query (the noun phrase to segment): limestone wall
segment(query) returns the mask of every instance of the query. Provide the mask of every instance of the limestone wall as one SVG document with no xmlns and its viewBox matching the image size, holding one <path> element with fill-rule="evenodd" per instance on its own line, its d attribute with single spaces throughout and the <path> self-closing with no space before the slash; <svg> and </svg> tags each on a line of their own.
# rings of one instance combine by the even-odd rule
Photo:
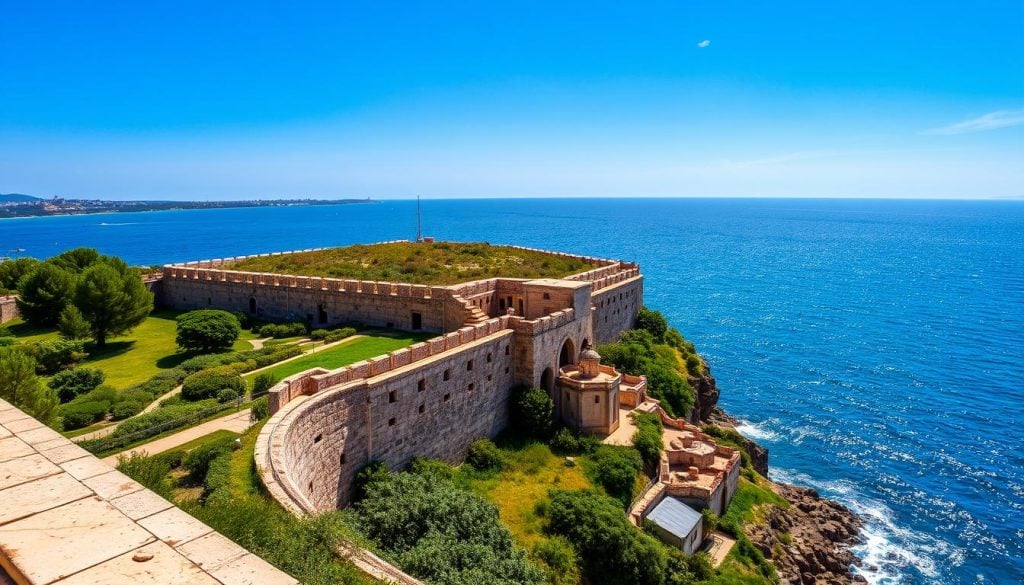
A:
<svg viewBox="0 0 1024 585">
<path fill-rule="evenodd" d="M 4 323 L 18 318 L 20 315 L 16 302 L 17 297 L 13 295 L 7 295 L 5 296 L 0 296 L 0 323 Z"/>
<path fill-rule="evenodd" d="M 458 328 L 463 323 L 463 308 L 447 288 L 408 284 L 243 272 L 191 266 L 169 266 L 164 268 L 160 297 L 165 305 L 184 310 L 215 308 L 252 313 L 269 320 L 292 321 L 310 321 L 315 325 L 328 325 L 350 322 L 409 330 L 413 329 L 413 314 L 418 312 L 422 330 L 440 332 Z"/>
<path fill-rule="evenodd" d="M 348 503 L 351 483 L 358 469 L 376 459 L 394 468 L 404 467 L 415 455 L 455 462 L 461 461 L 470 443 L 480 437 L 494 437 L 507 423 L 507 403 L 513 384 L 512 330 L 503 330 L 376 376 L 353 380 L 319 393 L 290 402 L 267 423 L 258 442 L 256 456 L 264 481 L 274 497 L 301 513 L 332 509 Z"/>
<path fill-rule="evenodd" d="M 594 284 L 595 289 L 591 296 L 591 303 L 594 308 L 593 321 L 593 343 L 600 344 L 612 342 L 624 331 L 633 327 L 640 309 L 643 304 L 643 279 L 636 270 L 632 269 L 610 279 L 605 278 Z"/>
</svg>

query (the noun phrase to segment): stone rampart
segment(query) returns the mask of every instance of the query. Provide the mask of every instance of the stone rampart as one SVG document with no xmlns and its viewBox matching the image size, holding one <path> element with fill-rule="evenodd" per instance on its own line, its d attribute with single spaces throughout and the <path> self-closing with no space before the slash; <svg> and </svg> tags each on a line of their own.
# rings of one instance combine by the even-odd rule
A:
<svg viewBox="0 0 1024 585">
<path fill-rule="evenodd" d="M 643 278 L 633 268 L 609 278 L 605 278 L 594 284 L 595 289 L 591 296 L 591 304 L 594 309 L 592 318 L 593 326 L 594 344 L 613 343 L 622 332 L 632 328 L 643 304 Z"/>
<path fill-rule="evenodd" d="M 409 364 L 374 375 L 346 381 L 284 405 L 265 426 L 257 442 L 256 457 L 262 479 L 272 495 L 294 512 L 308 513 L 333 509 L 349 502 L 350 486 L 356 472 L 370 461 L 381 460 L 393 468 L 403 468 L 415 455 L 457 463 L 462 460 L 470 443 L 480 437 L 494 437 L 507 423 L 507 401 L 514 385 L 512 378 L 511 330 L 504 329 Z M 337 380 L 340 372 L 310 374 L 319 384 Z"/>
</svg>

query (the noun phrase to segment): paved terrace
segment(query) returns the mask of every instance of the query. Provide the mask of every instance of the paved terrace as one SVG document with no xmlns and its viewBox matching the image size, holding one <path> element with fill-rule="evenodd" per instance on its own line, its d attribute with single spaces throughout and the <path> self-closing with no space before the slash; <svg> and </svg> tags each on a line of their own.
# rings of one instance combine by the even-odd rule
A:
<svg viewBox="0 0 1024 585">
<path fill-rule="evenodd" d="M 0 583 L 82 585 L 123 583 L 173 585 L 296 585 L 297 581 L 213 530 L 8 403 L 0 399 Z"/>
</svg>

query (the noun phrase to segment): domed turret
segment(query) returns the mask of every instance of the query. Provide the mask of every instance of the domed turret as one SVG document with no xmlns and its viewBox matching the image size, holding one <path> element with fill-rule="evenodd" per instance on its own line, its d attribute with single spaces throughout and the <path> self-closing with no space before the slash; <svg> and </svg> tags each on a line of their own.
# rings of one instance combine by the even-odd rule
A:
<svg viewBox="0 0 1024 585">
<path fill-rule="evenodd" d="M 598 376 L 600 372 L 600 363 L 601 357 L 591 346 L 585 346 L 579 356 L 579 367 L 583 377 L 592 378 Z"/>
</svg>

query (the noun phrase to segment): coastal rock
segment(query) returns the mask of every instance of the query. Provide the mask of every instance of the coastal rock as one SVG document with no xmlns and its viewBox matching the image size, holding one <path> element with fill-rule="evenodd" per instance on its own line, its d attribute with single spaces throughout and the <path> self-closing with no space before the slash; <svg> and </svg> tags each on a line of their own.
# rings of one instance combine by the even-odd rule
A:
<svg viewBox="0 0 1024 585">
<path fill-rule="evenodd" d="M 688 375 L 688 381 L 695 392 L 695 403 L 693 408 L 690 413 L 691 423 L 698 424 L 703 421 L 707 421 L 716 407 L 720 393 L 715 379 L 710 372 L 710 369 L 705 366 L 701 375 Z"/>
<path fill-rule="evenodd" d="M 815 490 L 776 483 L 776 491 L 792 504 L 788 509 L 773 508 L 769 514 L 766 524 L 749 526 L 747 532 L 752 542 L 775 566 L 782 583 L 801 584 L 831 584 L 863 582 L 863 578 L 853 574 L 850 568 L 859 562 L 850 550 L 851 545 L 857 543 L 861 522 L 857 516 L 840 504 L 820 497 Z"/>
</svg>

